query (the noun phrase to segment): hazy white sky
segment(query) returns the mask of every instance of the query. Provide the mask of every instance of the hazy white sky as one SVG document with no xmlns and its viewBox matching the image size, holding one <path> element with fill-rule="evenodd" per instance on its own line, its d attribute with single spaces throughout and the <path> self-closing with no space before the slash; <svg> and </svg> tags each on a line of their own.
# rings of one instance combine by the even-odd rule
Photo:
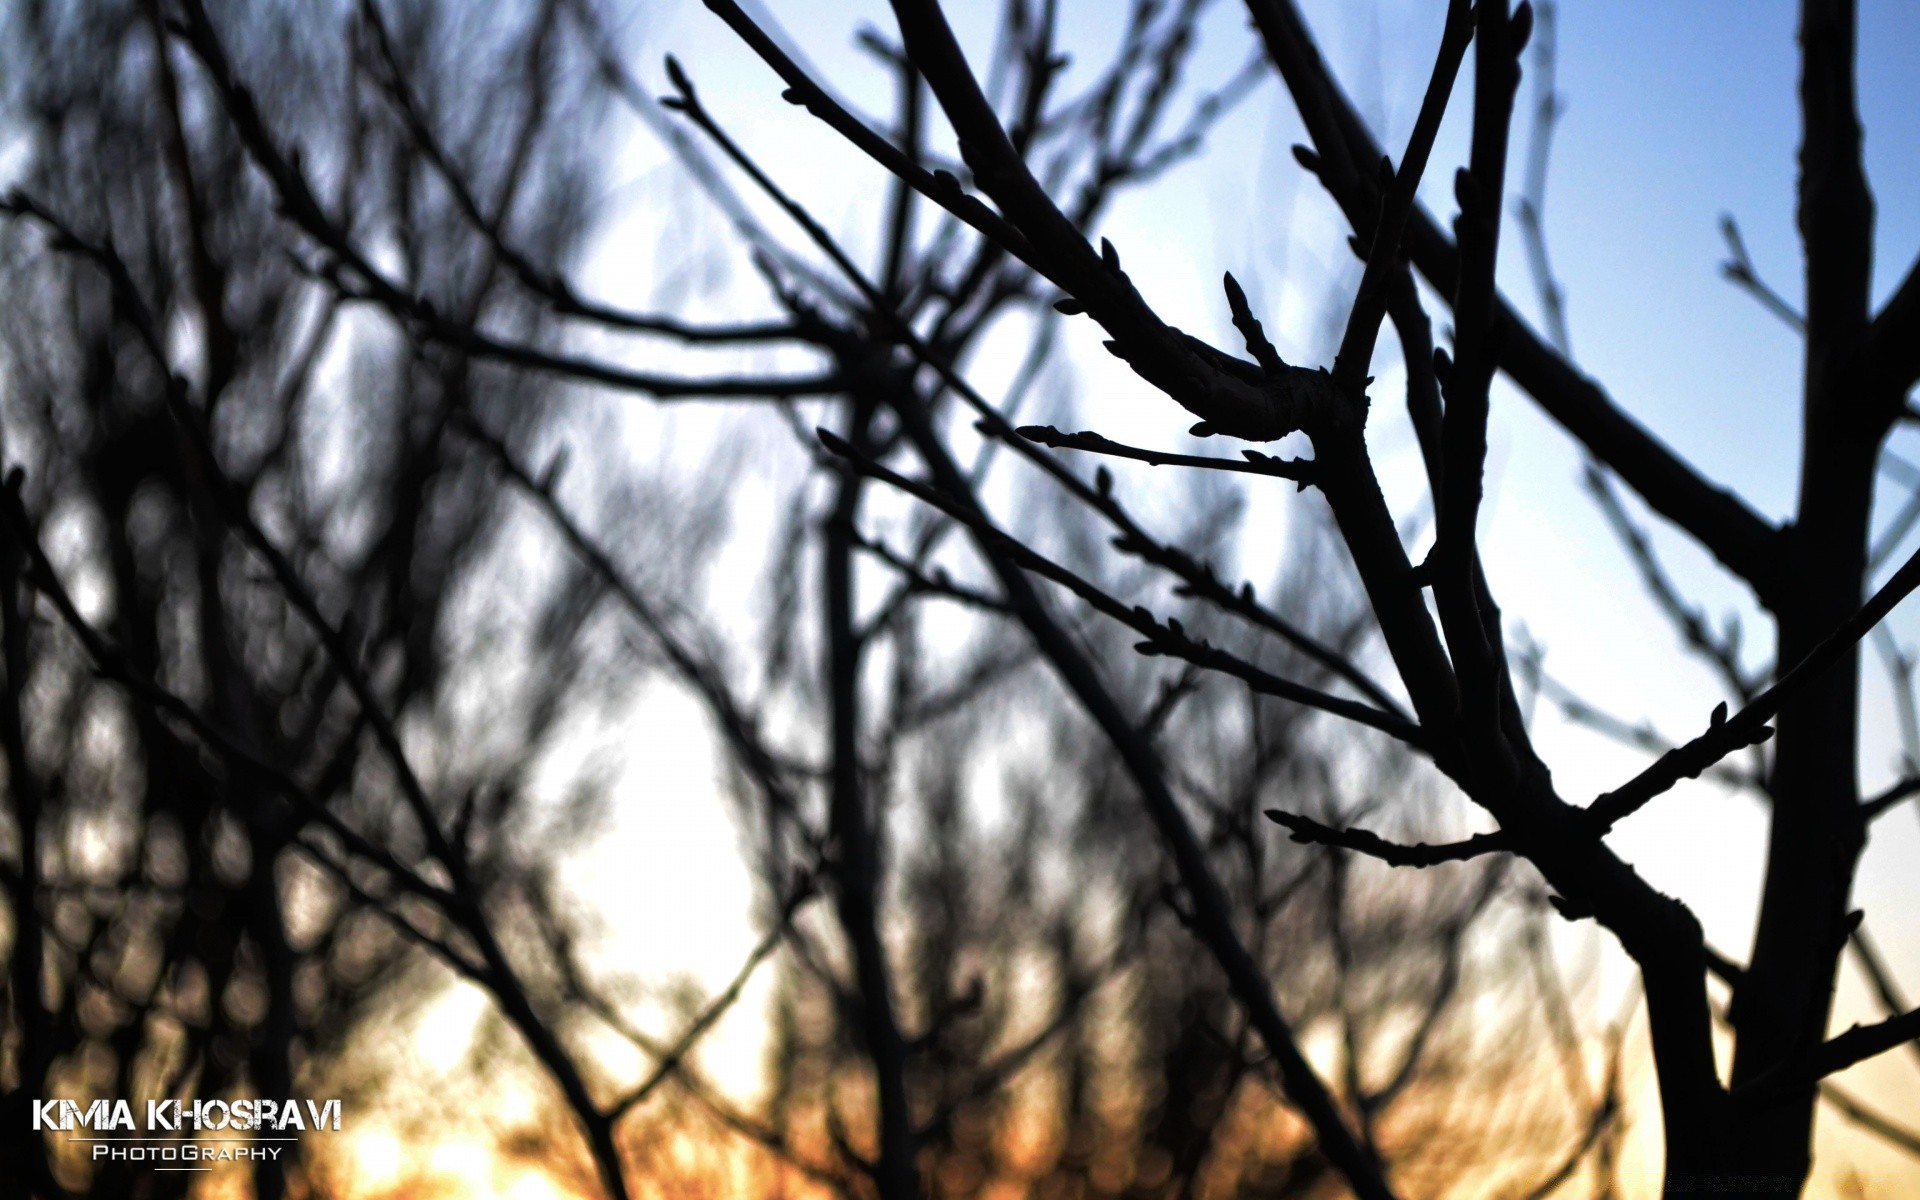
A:
<svg viewBox="0 0 1920 1200">
<path fill-rule="evenodd" d="M 1565 0 L 1559 6 L 1559 88 L 1568 106 L 1556 140 L 1546 220 L 1579 362 L 1645 425 L 1772 519 L 1790 514 L 1795 490 L 1800 366 L 1796 335 L 1718 275 L 1720 214 L 1735 215 L 1761 272 L 1792 300 L 1799 295 L 1793 192 L 1797 138 L 1795 11 L 1784 0 Z M 1698 731 L 1720 694 L 1706 670 L 1690 664 L 1579 484 L 1580 453 L 1515 392 L 1496 392 L 1484 547 L 1491 581 L 1509 620 L 1547 648 L 1547 670 L 1607 710 L 1682 738 Z M 1290 359 L 1326 351 L 1318 314 L 1343 277 L 1337 213 L 1286 154 L 1303 135 L 1282 90 L 1270 79 L 1221 128 L 1207 156 L 1119 205 L 1107 227 L 1137 285 L 1173 323 L 1234 346 L 1217 280 L 1234 270 Z M 606 901 L 622 956 L 721 983 L 752 943 L 734 835 L 696 719 L 683 701 L 652 694 L 635 715 L 620 822 L 582 868 L 583 888 Z M 650 6 L 628 28 L 639 78 L 665 91 L 658 55 L 675 52 L 731 133 L 851 246 L 870 248 L 869 219 L 886 183 L 878 170 L 778 96 L 780 85 L 701 5 Z M 584 276 L 602 296 L 644 304 L 634 281 L 673 275 L 718 311 L 754 294 L 750 274 L 642 129 L 613 173 L 615 220 Z M 1628 823 L 1613 840 L 1652 880 L 1695 906 L 1716 946 L 1742 958 L 1755 909 L 1765 826 L 1754 803 L 1703 784 L 1680 788 Z M 1870 0 L 1862 5 L 1860 87 L 1869 172 L 1879 201 L 1877 297 L 1897 284 L 1920 247 L 1920 3 Z M 1304 4 L 1323 48 L 1396 157 L 1412 121 L 1445 5 L 1438 0 Z M 1903 811 L 1879 823 L 1857 898 L 1909 992 L 1920 993 L 1920 820 Z M 1178 447 L 1191 420 L 1100 350 L 1098 332 L 1086 321 L 1068 324 L 1066 342 L 1086 423 L 1123 440 Z M 768 3 L 788 38 L 850 98 L 884 112 L 891 82 L 851 42 L 862 22 L 890 29 L 883 4 Z M 1543 705 L 1539 739 L 1564 794 L 1577 798 L 1617 785 L 1645 760 L 1559 720 Z M 1397 350 L 1383 337 L 1371 438 L 1392 499 L 1409 513 L 1423 500 L 1416 457 L 1400 411 Z M 663 464 L 696 462 L 730 426 L 710 413 L 624 401 L 634 457 Z M 1742 613 L 1753 663 L 1762 662 L 1772 639 L 1747 598 L 1682 539 L 1663 529 L 1657 543 L 1677 576 L 1710 614 Z M 1318 500 L 1278 484 L 1254 503 L 1244 569 L 1264 580 L 1289 512 Z M 1222 2 L 1210 16 L 1196 76 L 1223 80 L 1252 48 L 1239 8 Z M 1869 789 L 1891 778 L 1895 745 L 1884 677 L 1869 669 L 1864 778 Z M 1117 5 L 1067 2 L 1069 46 L 1092 65 L 1115 37 Z M 1463 155 L 1469 91 L 1464 78 L 1425 189 L 1434 212 L 1450 216 L 1444 184 Z M 1912 1114 L 1919 1095 L 1906 1059 L 1860 1070 L 1858 1091 Z M 1536 307 L 1511 224 L 1502 283 L 1524 312 Z M 751 1038 L 737 1038 L 712 1061 L 737 1084 L 752 1080 Z M 760 537 L 752 515 L 772 497 L 764 479 L 742 483 L 744 545 Z M 965 36 L 983 34 L 988 4 L 950 5 Z M 1854 979 L 1843 982 L 1841 1023 L 1872 1015 Z M 1123 489 L 1151 490 L 1150 469 L 1115 469 Z M 1902 641 L 1920 641 L 1919 610 L 1895 614 Z M 1912 1165 L 1860 1151 L 1858 1160 L 1892 1173 Z M 1894 447 L 1920 461 L 1920 436 L 1900 433 Z"/>
</svg>

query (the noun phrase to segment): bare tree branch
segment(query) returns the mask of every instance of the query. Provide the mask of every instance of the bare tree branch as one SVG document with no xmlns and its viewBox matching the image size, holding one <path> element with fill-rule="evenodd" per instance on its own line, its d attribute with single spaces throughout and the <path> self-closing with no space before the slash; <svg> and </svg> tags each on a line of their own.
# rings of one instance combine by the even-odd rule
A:
<svg viewBox="0 0 1920 1200">
<path fill-rule="evenodd" d="M 1295 842 L 1339 847 L 1372 857 L 1391 865 L 1421 868 L 1441 863 L 1463 861 L 1490 853 L 1511 852 L 1511 839 L 1500 833 L 1480 834 L 1459 842 L 1436 844 L 1419 843 L 1410 845 L 1391 842 L 1365 829 L 1330 827 L 1301 815 L 1268 808 L 1265 815 L 1271 820 L 1289 830 Z"/>
</svg>

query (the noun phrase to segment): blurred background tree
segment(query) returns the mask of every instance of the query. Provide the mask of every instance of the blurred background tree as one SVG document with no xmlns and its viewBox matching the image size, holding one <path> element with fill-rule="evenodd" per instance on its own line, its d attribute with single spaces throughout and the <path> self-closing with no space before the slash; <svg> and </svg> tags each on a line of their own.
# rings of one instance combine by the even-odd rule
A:
<svg viewBox="0 0 1920 1200">
<path fill-rule="evenodd" d="M 57 1095 L 134 1098 L 316 1095 L 367 1023 L 439 986 L 425 959 L 385 916 L 395 898 L 341 866 L 349 850 L 313 846 L 333 826 L 408 862 L 425 852 L 370 724 L 305 608 L 322 615 L 412 752 L 434 814 L 463 845 L 463 895 L 513 942 L 513 912 L 544 886 L 545 846 L 574 835 L 597 798 L 559 809 L 528 804 L 528 780 L 543 751 L 622 683 L 608 663 L 584 570 L 515 539 L 486 460 L 446 433 L 454 412 L 488 413 L 518 443 L 550 421 L 553 389 L 429 356 L 351 311 L 305 270 L 241 144 L 190 60 L 169 46 L 161 5 L 10 5 L 5 49 L 15 214 L 37 205 L 49 222 L 9 221 L 5 249 L 4 450 L 16 476 L 6 582 L 9 997 L 5 1175 L 38 1194 L 179 1194 L 197 1176 L 85 1165 L 79 1149 L 31 1131 L 27 1099 Z M 410 287 L 452 311 L 532 332 L 549 319 L 509 290 L 444 194 L 422 186 L 426 166 L 363 77 L 364 53 L 346 40 L 311 38 L 316 12 L 240 5 L 224 15 L 236 51 L 267 70 L 266 111 L 292 128 L 360 235 L 378 244 Z M 578 246 L 586 225 L 587 146 L 550 137 L 551 122 L 590 127 L 596 117 L 550 24 L 428 4 L 397 13 L 393 54 L 446 109 L 488 202 L 513 213 L 518 237 L 549 261 Z M 297 597 L 279 587 L 250 538 L 264 533 L 301 584 Z M 278 1165 L 253 1172 L 256 1194 L 283 1193 Z M 344 11 L 324 18 L 334 35 L 351 34 Z M 298 780 L 298 802 L 267 776 Z M 45 598 L 64 587 L 67 621 Z"/>
</svg>

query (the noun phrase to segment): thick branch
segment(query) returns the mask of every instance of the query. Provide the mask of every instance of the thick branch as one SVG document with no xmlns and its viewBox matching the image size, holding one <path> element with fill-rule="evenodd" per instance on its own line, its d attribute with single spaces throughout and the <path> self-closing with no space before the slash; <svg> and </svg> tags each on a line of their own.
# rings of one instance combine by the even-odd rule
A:
<svg viewBox="0 0 1920 1200">
<path fill-rule="evenodd" d="M 1195 415 L 1207 430 L 1255 441 L 1270 441 L 1315 422 L 1336 421 L 1340 410 L 1326 372 L 1288 366 L 1279 379 L 1163 323 L 1134 289 L 1110 243 L 1096 253 L 1074 220 L 1058 209 L 1029 169 L 980 88 L 938 4 L 904 0 L 894 6 L 908 52 L 949 118 L 977 183 L 1001 207 L 1002 217 L 964 194 L 952 177 L 931 175 L 859 122 L 801 70 L 732 0 L 709 0 L 709 4 L 789 84 L 788 97 L 805 105 L 877 161 L 1070 294 L 1112 337 L 1107 347 L 1142 376 Z M 690 96 L 682 75 L 675 78 L 684 98 Z"/>
<path fill-rule="evenodd" d="M 1559 424 L 1635 489 L 1657 513 L 1689 532 L 1764 599 L 1773 595 L 1774 528 L 1735 495 L 1710 483 L 1612 401 L 1599 386 L 1545 345 L 1502 298 L 1495 304 L 1499 366 Z M 1367 232 L 1374 204 L 1372 188 L 1361 166 L 1379 162 L 1381 150 L 1331 76 L 1292 0 L 1247 0 L 1258 31 L 1292 95 L 1317 149 L 1317 173 L 1358 234 Z M 1407 227 L 1406 248 L 1416 267 L 1442 295 L 1454 294 L 1459 252 L 1428 214 L 1416 208 Z"/>
<path fill-rule="evenodd" d="M 1871 273 L 1874 204 L 1867 184 L 1862 157 L 1862 135 L 1854 92 L 1856 19 L 1853 0 L 1806 0 L 1801 9 L 1802 71 L 1800 85 L 1802 128 L 1799 188 L 1798 223 L 1806 258 L 1806 328 L 1811 359 L 1817 360 L 1825 350 L 1844 351 L 1866 327 Z M 1810 361 L 1810 369 L 1816 376 L 1838 363 Z M 1856 403 L 1863 397 L 1835 395 L 1835 403 Z M 1815 396 L 1829 395 L 1829 388 L 1816 387 Z"/>
<path fill-rule="evenodd" d="M 1871 1025 L 1855 1025 L 1847 1031 L 1826 1041 L 1809 1053 L 1776 1066 L 1736 1092 L 1736 1098 L 1761 1103 L 1791 1094 L 1803 1087 L 1920 1037 L 1920 1010 L 1913 1010 Z"/>
</svg>

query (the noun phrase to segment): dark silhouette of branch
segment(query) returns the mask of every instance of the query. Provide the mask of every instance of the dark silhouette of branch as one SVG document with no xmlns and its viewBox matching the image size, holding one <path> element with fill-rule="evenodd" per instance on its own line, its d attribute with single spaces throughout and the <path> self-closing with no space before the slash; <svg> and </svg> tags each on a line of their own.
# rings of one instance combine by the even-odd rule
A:
<svg viewBox="0 0 1920 1200">
<path fill-rule="evenodd" d="M 1159 619 L 1143 607 L 1128 605 L 1067 568 L 1026 546 L 954 497 L 929 484 L 912 480 L 869 459 L 824 428 L 817 433 L 826 449 L 845 458 L 856 471 L 901 490 L 959 520 L 1018 565 L 1069 590 L 1092 607 L 1147 638 L 1136 646 L 1137 652 L 1173 657 L 1240 679 L 1258 693 L 1290 700 L 1384 732 L 1419 749 L 1423 744 L 1422 732 L 1395 715 L 1276 676 L 1230 653 L 1190 636 L 1177 618 Z"/>
<path fill-rule="evenodd" d="M 1272 476 L 1296 481 L 1304 487 L 1311 483 L 1313 467 L 1310 461 L 1278 459 L 1252 450 L 1243 450 L 1244 460 L 1238 460 L 1158 451 L 1125 445 L 1089 431 L 1066 433 L 1049 426 L 1029 426 L 1017 429 L 1020 436 L 1036 443 L 1058 449 L 1071 449 L 1146 462 L 1152 465 L 1167 465 Z"/>
<path fill-rule="evenodd" d="M 1920 341 L 1920 259 L 1917 259 L 1884 307 L 1873 318 L 1863 335 L 1859 369 L 1864 382 L 1880 394 L 1895 398 L 1884 414 L 1884 420 L 1891 421 L 1902 415 L 1906 403 L 1904 397 L 1920 379 L 1920 351 L 1915 350 L 1916 341 Z"/>
<path fill-rule="evenodd" d="M 729 0 L 719 0 L 713 7 L 789 85 L 789 94 L 891 170 L 1062 289 L 1115 336 L 1108 347 L 1202 420 L 1196 428 L 1270 441 L 1337 407 L 1326 372 L 1288 367 L 1282 380 L 1263 382 L 1259 370 L 1163 324 L 1128 281 L 1109 242 L 1096 253 L 1073 220 L 1056 207 L 1009 140 L 937 6 L 902 5 L 895 8 L 907 49 L 957 131 L 977 184 L 1000 206 L 1004 218 L 908 162 L 843 110 Z"/>
<path fill-rule="evenodd" d="M 1022 248 L 1025 241 L 1015 228 L 985 205 L 964 193 L 958 181 L 949 173 L 928 171 L 853 115 L 785 53 L 769 35 L 732 0 L 714 0 L 708 6 L 788 84 L 781 98 L 802 106 L 888 170 L 1023 261 L 1046 273 Z"/>
<path fill-rule="evenodd" d="M 943 597 L 983 612 L 1008 613 L 1004 601 L 986 592 L 957 583 L 942 569 L 936 567 L 932 573 L 925 572 L 914 562 L 879 541 L 865 537 L 854 531 L 852 544 L 898 572 L 906 583 L 901 596 L 916 594 Z"/>
<path fill-rule="evenodd" d="M 1916 553 L 1852 616 L 1835 629 L 1785 675 L 1730 718 L 1723 703 L 1717 710 L 1708 731 L 1669 753 L 1626 784 L 1596 799 L 1587 811 L 1599 829 L 1606 830 L 1685 778 L 1694 778 L 1733 752 L 1765 741 L 1773 735 L 1767 724 L 1798 691 L 1810 685 L 1847 653 L 1904 598 L 1920 585 L 1920 553 Z"/>
<path fill-rule="evenodd" d="M 1786 1094 L 1807 1082 L 1813 1082 L 1879 1055 L 1920 1037 L 1920 1010 L 1912 1010 L 1871 1025 L 1857 1025 L 1826 1041 L 1804 1056 L 1801 1062 L 1784 1064 L 1744 1085 L 1745 1094 L 1757 1100 Z"/>
<path fill-rule="evenodd" d="M 1503 300 L 1496 300 L 1499 366 L 1555 420 L 1644 498 L 1658 514 L 1691 533 L 1764 599 L 1772 589 L 1774 529 L 1739 498 L 1709 482 L 1615 404 L 1605 392 L 1534 335 Z M 1368 172 L 1381 156 L 1377 145 L 1334 80 L 1292 0 L 1248 0 L 1255 24 L 1313 139 L 1315 172 L 1342 208 L 1356 233 L 1366 232 L 1373 197 Z M 1416 208 L 1409 221 L 1406 244 L 1414 265 L 1443 296 L 1454 293 L 1459 257 L 1456 247 L 1425 212 Z"/>
<path fill-rule="evenodd" d="M 1890 1018 L 1909 1011 L 1911 1006 L 1902 994 L 1891 973 L 1866 930 L 1864 924 L 1854 926 L 1849 936 L 1849 949 L 1868 978 L 1878 999 Z M 1907 1042 L 1910 1049 L 1920 1058 L 1920 1037 Z"/>
<path fill-rule="evenodd" d="M 1676 748 L 1674 742 L 1661 734 L 1648 722 L 1635 724 L 1598 708 L 1553 676 L 1542 673 L 1539 677 L 1539 694 L 1557 706 L 1565 719 L 1593 730 L 1614 741 L 1646 752 L 1656 757 L 1667 754 Z M 1765 776 L 1757 771 L 1745 770 L 1723 761 L 1703 772 L 1702 776 L 1747 791 L 1765 792 Z"/>
<path fill-rule="evenodd" d="M 1920 778 L 1910 777 L 1890 786 L 1877 795 L 1863 802 L 1861 806 L 1863 820 L 1870 823 L 1908 799 L 1920 794 Z"/>
<path fill-rule="evenodd" d="M 1448 6 L 1439 52 L 1404 155 L 1397 169 L 1386 158 L 1380 161 L 1380 186 L 1384 193 L 1365 259 L 1366 263 L 1333 365 L 1335 386 L 1354 394 L 1363 393 L 1380 323 L 1385 318 L 1390 281 L 1401 269 L 1400 249 L 1405 228 L 1460 66 L 1476 32 L 1476 10 L 1469 0 L 1451 0 Z M 1486 61 L 1483 54 L 1478 70 L 1485 70 Z M 1476 102 L 1476 122 L 1482 110 Z"/>
<path fill-rule="evenodd" d="M 1170 573 L 1182 580 L 1182 590 L 1277 636 L 1312 661 L 1355 688 L 1374 705 L 1412 724 L 1413 720 L 1401 704 L 1348 657 L 1305 633 L 1293 622 L 1257 602 L 1251 584 L 1229 587 L 1211 568 L 1177 547 L 1151 535 L 1132 518 L 1109 487 L 1102 489 L 1098 474 L 1092 486 L 1034 447 L 1033 439 L 1022 436 L 969 389 L 957 388 L 980 416 L 980 431 L 1014 448 L 1063 487 L 1069 494 L 1101 515 L 1120 533 L 1114 548 Z"/>
<path fill-rule="evenodd" d="M 1510 839 L 1499 833 L 1477 835 L 1459 842 L 1436 844 L 1399 844 L 1361 828 L 1337 828 L 1325 825 L 1304 816 L 1268 808 L 1266 817 L 1290 831 L 1295 842 L 1331 846 L 1353 851 L 1395 866 L 1422 868 L 1442 863 L 1463 861 L 1487 854 L 1511 851 Z"/>
<path fill-rule="evenodd" d="M 1482 0 L 1475 8 L 1475 85 L 1470 166 L 1455 177 L 1455 195 L 1461 209 L 1455 223 L 1461 265 L 1452 302 L 1456 324 L 1453 362 L 1440 379 L 1446 403 L 1441 428 L 1442 485 L 1435 498 L 1438 531 L 1429 562 L 1432 590 L 1456 676 L 1464 724 L 1469 731 L 1496 722 L 1502 684 L 1494 650 L 1499 627 L 1489 628 L 1477 571 L 1476 528 L 1481 502 L 1491 381 L 1496 368 L 1494 333 L 1495 274 L 1512 107 L 1519 78 L 1517 62 L 1531 24 L 1531 9 L 1523 6 L 1510 18 L 1505 0 Z"/>
</svg>

